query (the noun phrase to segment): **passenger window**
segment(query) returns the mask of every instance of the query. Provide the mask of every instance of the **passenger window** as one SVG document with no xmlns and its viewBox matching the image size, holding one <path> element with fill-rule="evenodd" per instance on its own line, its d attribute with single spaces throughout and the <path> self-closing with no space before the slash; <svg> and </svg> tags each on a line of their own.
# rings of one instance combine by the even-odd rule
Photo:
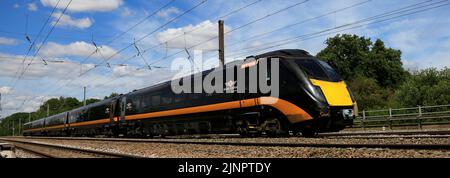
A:
<svg viewBox="0 0 450 178">
<path fill-rule="evenodd" d="M 151 97 L 152 98 L 151 101 L 152 106 L 159 106 L 160 104 L 160 96 L 159 95 L 156 95 Z"/>
<path fill-rule="evenodd" d="M 162 97 L 162 104 L 168 104 L 172 103 L 172 95 L 169 93 L 165 93 Z"/>
</svg>

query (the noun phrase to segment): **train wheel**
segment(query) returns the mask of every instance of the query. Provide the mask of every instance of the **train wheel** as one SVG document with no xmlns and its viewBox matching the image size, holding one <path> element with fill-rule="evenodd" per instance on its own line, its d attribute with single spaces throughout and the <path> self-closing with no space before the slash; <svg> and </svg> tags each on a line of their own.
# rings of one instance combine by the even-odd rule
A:
<svg viewBox="0 0 450 178">
<path fill-rule="evenodd" d="M 249 135 L 248 130 L 247 130 L 244 128 L 239 128 L 238 133 L 243 137 L 248 137 Z"/>
<path fill-rule="evenodd" d="M 314 129 L 303 129 L 301 132 L 302 136 L 307 137 L 314 137 L 318 134 L 317 133 Z"/>
<path fill-rule="evenodd" d="M 268 137 L 275 137 L 280 136 L 284 133 L 283 132 L 280 121 L 279 120 L 275 118 L 276 119 L 270 119 L 265 121 L 263 125 L 264 125 L 263 129 Z"/>
<path fill-rule="evenodd" d="M 239 122 L 237 130 L 239 134 L 243 137 L 247 137 L 251 136 L 250 132 L 249 131 L 248 125 L 249 125 L 248 121 L 244 120 L 240 122 Z"/>
</svg>

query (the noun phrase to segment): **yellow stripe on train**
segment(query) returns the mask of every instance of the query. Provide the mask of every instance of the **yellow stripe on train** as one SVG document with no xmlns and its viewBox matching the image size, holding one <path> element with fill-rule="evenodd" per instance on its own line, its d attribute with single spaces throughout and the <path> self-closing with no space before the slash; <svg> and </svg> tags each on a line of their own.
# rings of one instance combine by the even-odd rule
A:
<svg viewBox="0 0 450 178">
<path fill-rule="evenodd" d="M 336 82 L 331 82 L 312 79 L 310 79 L 313 85 L 318 86 L 320 87 L 327 101 L 330 106 L 352 106 L 353 104 L 349 91 L 348 91 L 346 83 L 344 81 Z"/>
</svg>

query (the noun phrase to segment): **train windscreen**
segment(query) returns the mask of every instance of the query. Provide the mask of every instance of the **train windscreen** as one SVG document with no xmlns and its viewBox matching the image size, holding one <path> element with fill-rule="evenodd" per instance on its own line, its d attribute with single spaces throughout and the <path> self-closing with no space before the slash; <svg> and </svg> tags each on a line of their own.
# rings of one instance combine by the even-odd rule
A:
<svg viewBox="0 0 450 178">
<path fill-rule="evenodd" d="M 312 78 L 320 80 L 330 81 L 335 82 L 342 81 L 342 79 L 340 75 L 329 65 L 327 63 L 320 60 L 312 59 L 298 59 L 300 60 L 296 60 L 296 63 Z"/>
</svg>

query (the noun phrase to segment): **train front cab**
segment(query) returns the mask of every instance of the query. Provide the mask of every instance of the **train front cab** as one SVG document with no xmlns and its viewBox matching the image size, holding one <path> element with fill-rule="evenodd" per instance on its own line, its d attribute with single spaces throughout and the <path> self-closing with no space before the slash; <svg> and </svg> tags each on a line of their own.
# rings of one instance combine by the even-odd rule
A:
<svg viewBox="0 0 450 178">
<path fill-rule="evenodd" d="M 352 125 L 357 113 L 357 106 L 350 88 L 335 70 L 325 62 L 311 56 L 312 57 L 303 57 L 284 60 L 285 66 L 292 72 L 288 73 L 298 82 L 292 86 L 295 91 L 288 91 L 291 101 L 305 110 L 313 119 L 308 120 L 297 123 L 293 123 L 293 130 L 297 130 L 301 132 L 305 135 L 312 135 L 319 132 L 331 132 L 343 130 L 347 126 Z"/>
</svg>

